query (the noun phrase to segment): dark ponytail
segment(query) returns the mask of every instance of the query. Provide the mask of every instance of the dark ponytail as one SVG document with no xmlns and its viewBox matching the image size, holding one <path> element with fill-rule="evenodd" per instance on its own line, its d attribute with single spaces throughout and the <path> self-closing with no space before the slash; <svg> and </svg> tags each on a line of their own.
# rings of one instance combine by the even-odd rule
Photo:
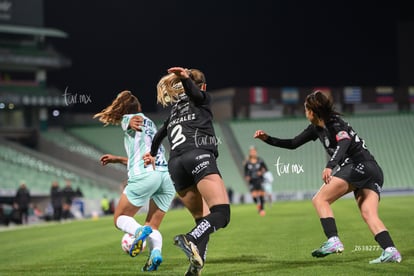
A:
<svg viewBox="0 0 414 276">
<path fill-rule="evenodd" d="M 325 121 L 326 122 L 334 115 L 341 115 L 341 114 L 335 111 L 332 99 L 319 90 L 317 90 L 310 94 L 306 97 L 305 104 L 306 108 L 312 110 L 317 117 Z"/>
</svg>

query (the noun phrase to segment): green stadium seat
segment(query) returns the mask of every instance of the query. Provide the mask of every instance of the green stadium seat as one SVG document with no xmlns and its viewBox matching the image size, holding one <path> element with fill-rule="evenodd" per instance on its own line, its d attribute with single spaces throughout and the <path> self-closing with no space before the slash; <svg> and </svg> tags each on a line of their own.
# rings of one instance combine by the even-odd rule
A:
<svg viewBox="0 0 414 276">
<path fill-rule="evenodd" d="M 240 172 L 240 168 L 242 161 L 241 159 L 238 165 L 234 160 L 229 149 L 230 145 L 228 143 L 229 140 L 225 138 L 223 133 L 219 125 L 216 124 L 214 125 L 218 143 L 219 155 L 217 162 L 218 166 L 224 182 L 227 188 L 231 188 L 234 192 L 239 193 L 244 193 L 248 192 L 247 186 L 243 176 Z"/>
<path fill-rule="evenodd" d="M 34 157 L 5 146 L 0 145 L 0 165 L 2 166 L 2 170 L 0 170 L 0 188 L 8 191 L 9 192 L 14 192 L 23 181 L 25 182 L 32 193 L 45 194 L 49 194 L 52 181 L 58 180 L 63 186 L 63 181 L 67 178 L 72 181 L 72 188 L 80 187 L 82 190 L 85 189 L 84 196 L 91 199 L 99 199 L 102 194 L 117 194 L 107 188 L 94 185 L 92 180 L 82 178 L 71 172 L 67 171 L 52 164 L 47 163 Z M 94 186 L 92 190 L 87 188 Z"/>
</svg>

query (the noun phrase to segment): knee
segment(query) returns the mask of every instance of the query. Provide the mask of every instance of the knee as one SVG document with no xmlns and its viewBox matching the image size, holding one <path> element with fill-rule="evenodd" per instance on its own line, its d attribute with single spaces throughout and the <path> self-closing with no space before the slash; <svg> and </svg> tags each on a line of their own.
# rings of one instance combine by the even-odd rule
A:
<svg viewBox="0 0 414 276">
<path fill-rule="evenodd" d="M 318 206 L 320 201 L 318 196 L 316 194 L 312 199 L 312 203 L 315 208 Z"/>
<path fill-rule="evenodd" d="M 221 228 L 224 228 L 229 224 L 230 220 L 230 205 L 228 204 L 219 204 L 221 205 L 216 205 L 210 208 L 211 213 L 217 213 L 221 215 Z"/>
<path fill-rule="evenodd" d="M 329 204 L 330 206 L 330 200 L 329 200 L 324 196 L 322 196 L 318 194 L 316 194 L 312 199 L 312 203 L 315 208 L 317 208 L 326 204 Z"/>
</svg>

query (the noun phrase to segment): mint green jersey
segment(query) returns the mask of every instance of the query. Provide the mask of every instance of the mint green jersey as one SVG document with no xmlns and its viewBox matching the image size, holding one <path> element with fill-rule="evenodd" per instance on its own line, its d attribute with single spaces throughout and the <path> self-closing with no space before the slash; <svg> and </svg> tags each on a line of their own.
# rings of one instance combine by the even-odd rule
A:
<svg viewBox="0 0 414 276">
<path fill-rule="evenodd" d="M 124 132 L 124 144 L 128 159 L 127 169 L 129 178 L 136 176 L 144 172 L 153 171 L 152 165 L 144 166 L 143 154 L 150 152 L 152 140 L 157 130 L 156 126 L 152 120 L 147 117 L 142 113 L 138 113 L 136 114 L 132 114 L 124 115 L 121 124 L 121 126 Z M 157 171 L 168 171 L 167 162 L 165 156 L 165 150 L 161 144 L 157 153 L 155 161 L 155 166 Z M 129 127 L 129 123 L 132 117 L 140 115 L 143 119 L 143 124 L 141 127 L 141 131 L 136 131 L 130 128 Z"/>
</svg>

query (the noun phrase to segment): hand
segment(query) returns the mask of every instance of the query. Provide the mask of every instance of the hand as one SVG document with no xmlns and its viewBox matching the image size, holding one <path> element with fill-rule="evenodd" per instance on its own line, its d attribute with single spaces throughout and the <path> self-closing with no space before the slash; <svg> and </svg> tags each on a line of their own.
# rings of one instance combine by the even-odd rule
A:
<svg viewBox="0 0 414 276">
<path fill-rule="evenodd" d="M 257 130 L 254 135 L 254 138 L 261 139 L 259 140 L 265 141 L 268 137 L 268 135 L 262 130 Z"/>
<path fill-rule="evenodd" d="M 109 163 L 118 163 L 117 158 L 118 157 L 110 154 L 106 154 L 104 155 L 100 158 L 101 165 L 102 164 L 104 166 L 108 164 Z"/>
<path fill-rule="evenodd" d="M 173 67 L 171 68 L 167 69 L 168 73 L 173 73 L 181 79 L 186 79 L 190 77 L 189 74 L 189 70 L 181 67 Z"/>
<path fill-rule="evenodd" d="M 147 166 L 150 164 L 152 164 L 154 171 L 155 169 L 155 157 L 151 156 L 151 154 L 150 153 L 146 153 L 143 155 L 144 165 Z"/>
<path fill-rule="evenodd" d="M 331 172 L 332 174 L 332 169 L 328 168 L 325 168 L 322 173 L 322 178 L 325 184 L 329 184 L 330 181 L 332 177 Z"/>
<path fill-rule="evenodd" d="M 129 127 L 134 130 L 137 131 L 142 131 L 141 127 L 143 124 L 143 117 L 138 115 L 136 115 L 131 118 L 129 122 Z"/>
</svg>

